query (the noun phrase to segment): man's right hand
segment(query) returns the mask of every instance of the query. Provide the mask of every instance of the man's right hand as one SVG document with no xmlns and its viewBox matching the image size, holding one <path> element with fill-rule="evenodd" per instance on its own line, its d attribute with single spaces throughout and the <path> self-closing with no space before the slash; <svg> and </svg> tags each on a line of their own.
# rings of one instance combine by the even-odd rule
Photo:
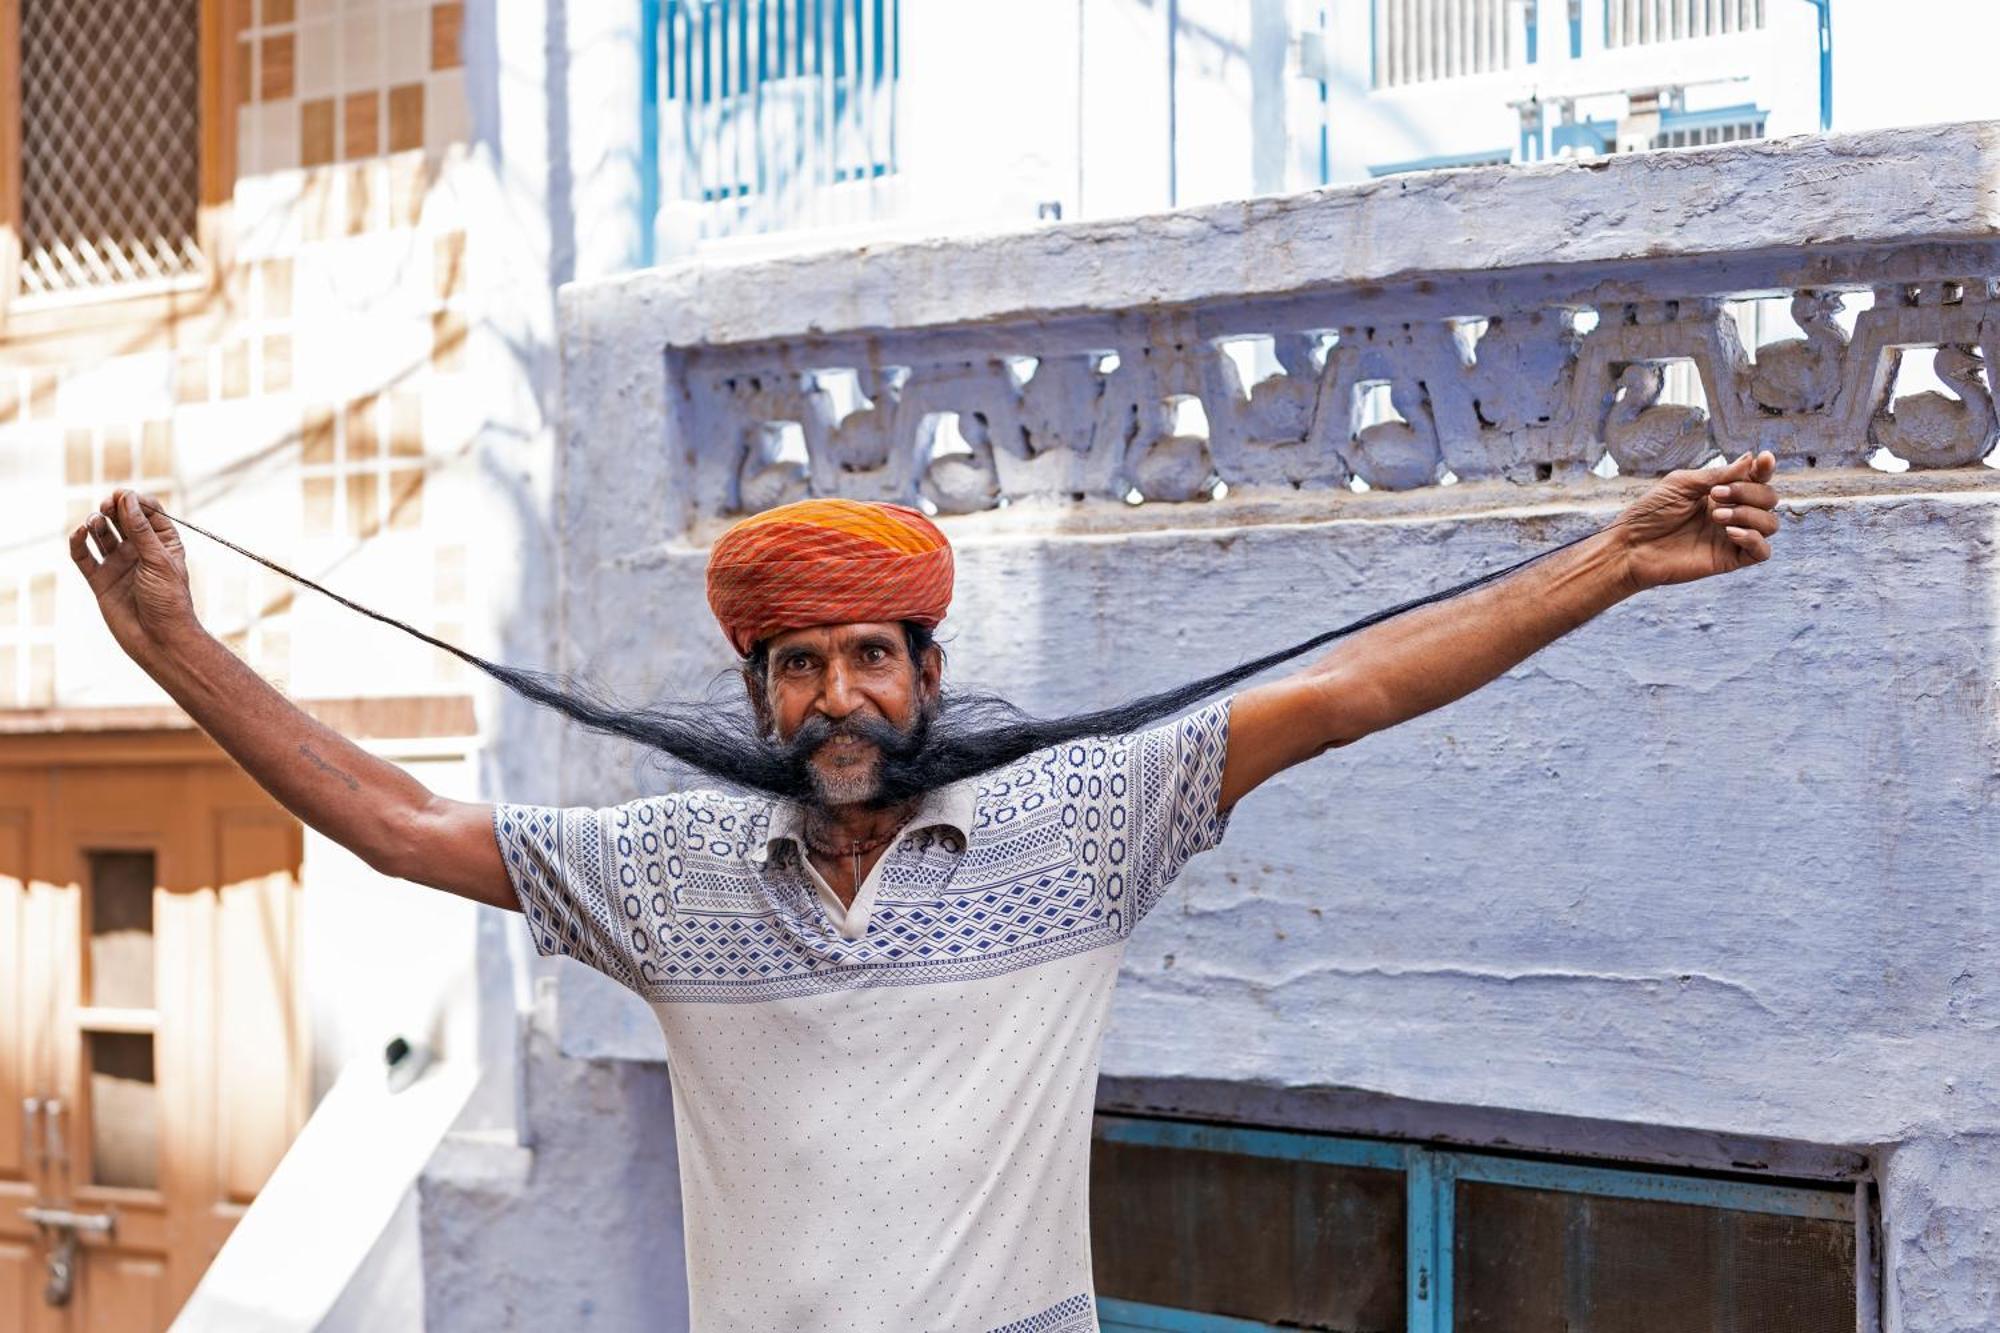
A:
<svg viewBox="0 0 2000 1333">
<path fill-rule="evenodd" d="M 224 645 L 202 631 L 193 608 L 184 549 L 172 522 L 132 490 L 118 490 L 70 538 L 70 550 L 118 644 L 262 787 L 299 818 L 386 875 L 430 885 L 493 906 L 518 910 L 518 902 L 494 838 L 491 806 L 439 798 L 400 767 L 353 744 L 288 701 Z"/>
<path fill-rule="evenodd" d="M 108 628 L 125 653 L 140 661 L 177 636 L 198 628 L 188 577 L 185 551 L 174 524 L 133 490 L 117 490 L 69 538 L 70 556 L 89 583 Z"/>
</svg>

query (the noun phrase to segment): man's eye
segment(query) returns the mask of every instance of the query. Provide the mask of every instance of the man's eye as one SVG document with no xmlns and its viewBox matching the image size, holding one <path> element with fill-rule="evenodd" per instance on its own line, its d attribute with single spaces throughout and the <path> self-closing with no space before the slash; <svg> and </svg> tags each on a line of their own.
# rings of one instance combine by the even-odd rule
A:
<svg viewBox="0 0 2000 1333">
<path fill-rule="evenodd" d="M 887 650 L 879 645 L 871 645 L 863 649 L 863 659 L 870 663 L 878 663 L 886 659 L 888 655 Z"/>
<path fill-rule="evenodd" d="M 782 669 L 788 672 L 798 672 L 807 669 L 811 660 L 803 654 L 795 654 L 786 657 L 782 663 Z"/>
</svg>

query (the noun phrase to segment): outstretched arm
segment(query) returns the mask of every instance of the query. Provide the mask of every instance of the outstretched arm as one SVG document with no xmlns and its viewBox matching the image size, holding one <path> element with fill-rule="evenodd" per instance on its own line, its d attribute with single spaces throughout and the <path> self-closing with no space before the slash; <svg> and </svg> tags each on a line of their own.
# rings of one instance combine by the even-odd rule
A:
<svg viewBox="0 0 2000 1333">
<path fill-rule="evenodd" d="M 1726 573 L 1767 559 L 1776 526 L 1775 457 L 1767 452 L 1709 469 L 1671 473 L 1620 515 L 1619 521 L 1588 540 L 1477 591 L 1385 621 L 1348 639 L 1325 658 L 1292 676 L 1245 691 L 1233 704 L 1221 799 L 1224 809 L 1284 768 L 1438 708 L 1474 691 L 1628 596 L 1652 587 Z"/>
<path fill-rule="evenodd" d="M 354 852 L 379 872 L 517 911 L 518 905 L 492 834 L 490 806 L 441 799 L 397 766 L 365 751 L 298 709 L 205 630 L 196 617 L 189 591 L 184 550 L 173 524 L 129 490 L 119 490 L 70 536 L 70 556 L 85 576 L 116 642 L 270 795 L 308 825 Z"/>
</svg>

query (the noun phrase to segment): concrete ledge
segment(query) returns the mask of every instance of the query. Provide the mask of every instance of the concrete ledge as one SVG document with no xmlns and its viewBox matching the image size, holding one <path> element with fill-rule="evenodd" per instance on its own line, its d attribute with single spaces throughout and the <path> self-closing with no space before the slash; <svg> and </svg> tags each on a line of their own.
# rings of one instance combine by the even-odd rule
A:
<svg viewBox="0 0 2000 1333">
<path fill-rule="evenodd" d="M 705 259 L 563 289 L 566 324 L 643 330 L 654 347 L 721 345 L 1271 298 L 1512 269 L 1647 263 L 1810 247 L 1856 248 L 1990 242 L 2000 235 L 2000 122 L 1971 122 L 1827 137 L 1814 136 L 1574 162 L 1443 171 L 1150 216 L 841 249 L 735 263 Z"/>
<path fill-rule="evenodd" d="M 1097 1100 L 1098 1110 L 1485 1149 L 1589 1158 L 1651 1168 L 1656 1166 L 1845 1183 L 1868 1177 L 1875 1165 L 1870 1153 L 1782 1139 L 1740 1137 L 1727 1134 L 1400 1099 L 1346 1087 L 1289 1088 L 1201 1079 L 1157 1080 L 1100 1078 Z"/>
</svg>

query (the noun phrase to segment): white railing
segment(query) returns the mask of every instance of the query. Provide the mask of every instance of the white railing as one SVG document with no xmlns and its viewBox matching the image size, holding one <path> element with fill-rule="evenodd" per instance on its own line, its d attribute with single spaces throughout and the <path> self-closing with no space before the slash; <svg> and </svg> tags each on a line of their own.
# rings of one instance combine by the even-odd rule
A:
<svg viewBox="0 0 2000 1333">
<path fill-rule="evenodd" d="M 1380 88 L 1503 70 L 1513 64 L 1517 0 L 1374 0 L 1375 83 Z"/>
<path fill-rule="evenodd" d="M 1764 28 L 1767 0 L 1607 0 L 1605 11 L 1605 44 L 1612 48 L 1729 34 Z"/>
</svg>

